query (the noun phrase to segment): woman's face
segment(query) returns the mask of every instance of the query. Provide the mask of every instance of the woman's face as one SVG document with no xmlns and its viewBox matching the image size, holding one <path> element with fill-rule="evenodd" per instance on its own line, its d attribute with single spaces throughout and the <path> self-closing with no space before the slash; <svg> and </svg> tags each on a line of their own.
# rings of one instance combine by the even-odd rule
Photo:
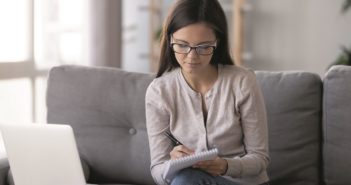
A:
<svg viewBox="0 0 351 185">
<path fill-rule="evenodd" d="M 173 33 L 171 40 L 171 44 L 177 61 L 182 68 L 183 72 L 192 73 L 201 72 L 208 68 L 213 67 L 210 63 L 216 44 L 216 37 L 214 31 L 208 26 L 204 23 L 195 23 L 197 24 L 192 24 L 184 27 L 180 29 Z"/>
</svg>

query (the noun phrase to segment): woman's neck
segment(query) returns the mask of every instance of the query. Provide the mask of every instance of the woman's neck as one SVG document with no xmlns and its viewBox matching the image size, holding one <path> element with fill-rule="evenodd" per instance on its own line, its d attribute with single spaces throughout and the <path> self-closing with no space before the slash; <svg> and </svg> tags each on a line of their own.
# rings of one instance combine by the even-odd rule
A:
<svg viewBox="0 0 351 185">
<path fill-rule="evenodd" d="M 215 83 L 218 77 L 218 68 L 214 66 L 212 66 L 200 72 L 194 73 L 187 73 L 183 71 L 182 72 L 183 75 L 187 83 L 189 84 L 191 88 L 197 92 L 201 93 L 203 95 L 209 90 L 210 90 Z"/>
</svg>

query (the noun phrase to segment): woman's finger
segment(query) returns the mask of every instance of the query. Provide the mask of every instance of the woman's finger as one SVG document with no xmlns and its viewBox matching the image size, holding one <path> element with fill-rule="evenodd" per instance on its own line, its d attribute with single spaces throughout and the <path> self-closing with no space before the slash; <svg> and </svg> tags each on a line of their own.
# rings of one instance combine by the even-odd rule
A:
<svg viewBox="0 0 351 185">
<path fill-rule="evenodd" d="M 188 148 L 183 145 L 179 145 L 175 147 L 174 147 L 172 151 L 171 150 L 170 155 L 172 160 L 175 159 L 184 157 L 188 155 L 190 155 L 194 153 L 191 149 Z"/>
<path fill-rule="evenodd" d="M 194 153 L 194 151 L 188 148 L 183 145 L 179 145 L 173 148 L 180 152 L 184 153 L 188 155 L 190 155 Z"/>
<path fill-rule="evenodd" d="M 212 175 L 219 176 L 217 175 L 222 175 L 226 172 L 227 168 L 227 164 L 226 160 L 220 158 L 216 158 L 218 159 L 206 161 L 202 161 L 194 165 L 193 167 L 196 168 L 203 170 L 211 174 Z"/>
</svg>

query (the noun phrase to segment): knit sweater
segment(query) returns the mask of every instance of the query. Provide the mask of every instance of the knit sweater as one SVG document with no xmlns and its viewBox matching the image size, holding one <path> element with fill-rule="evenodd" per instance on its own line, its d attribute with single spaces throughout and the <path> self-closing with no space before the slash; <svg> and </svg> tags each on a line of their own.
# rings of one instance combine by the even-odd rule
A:
<svg viewBox="0 0 351 185">
<path fill-rule="evenodd" d="M 241 67 L 226 65 L 218 65 L 218 77 L 211 89 L 207 91 L 203 98 L 208 111 L 206 121 L 203 114 L 202 103 L 202 95 L 191 88 L 186 81 L 179 67 L 152 81 L 147 90 L 145 99 L 146 103 L 146 117 L 151 159 L 151 172 L 154 179 L 157 184 L 162 185 L 166 183 L 162 177 L 166 161 L 171 159 L 169 154 L 173 147 L 172 142 L 162 133 L 169 131 L 183 144 L 187 147 L 195 151 L 201 151 L 208 150 L 215 147 L 219 150 L 219 156 L 227 160 L 228 164 L 228 168 L 224 177 L 239 184 L 250 185 L 260 184 L 268 181 L 268 176 L 266 171 L 269 161 L 267 123 L 264 101 L 253 71 Z"/>
</svg>

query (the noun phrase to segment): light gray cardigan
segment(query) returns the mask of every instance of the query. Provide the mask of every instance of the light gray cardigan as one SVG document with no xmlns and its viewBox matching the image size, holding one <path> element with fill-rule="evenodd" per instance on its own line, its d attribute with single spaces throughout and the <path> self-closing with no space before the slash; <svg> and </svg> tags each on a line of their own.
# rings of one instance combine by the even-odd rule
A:
<svg viewBox="0 0 351 185">
<path fill-rule="evenodd" d="M 228 169 L 225 177 L 240 184 L 260 184 L 268 181 L 266 169 L 269 162 L 267 125 L 265 107 L 261 93 L 256 81 L 255 74 L 250 70 L 235 66 L 228 66 L 218 65 L 218 78 L 214 85 L 205 95 L 205 101 L 208 112 L 206 124 L 205 123 L 202 108 L 201 94 L 193 90 L 186 82 L 181 72 L 180 67 L 155 79 L 149 86 L 146 93 L 146 117 L 151 159 L 151 172 L 154 179 L 160 185 L 167 183 L 162 179 L 162 174 L 164 170 L 164 162 L 170 159 L 169 153 L 173 147 L 171 141 L 163 135 L 164 131 L 169 130 L 182 143 L 187 147 L 196 151 L 201 151 L 210 149 L 214 147 L 218 148 L 220 157 L 225 158 L 228 162 Z"/>
</svg>

